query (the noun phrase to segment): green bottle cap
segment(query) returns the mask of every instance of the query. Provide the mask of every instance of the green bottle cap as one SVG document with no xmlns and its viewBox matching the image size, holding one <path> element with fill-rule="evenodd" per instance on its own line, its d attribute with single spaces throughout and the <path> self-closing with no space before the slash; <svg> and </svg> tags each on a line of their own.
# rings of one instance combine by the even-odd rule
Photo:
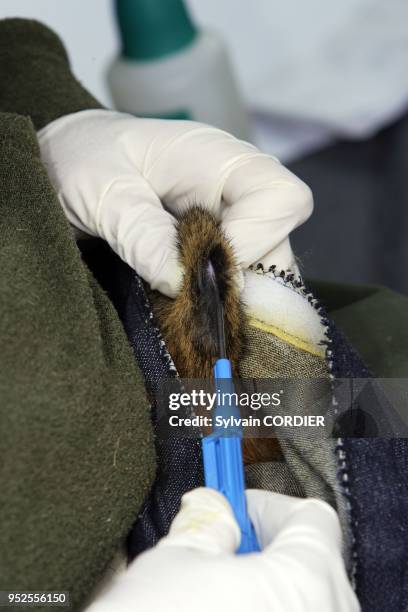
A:
<svg viewBox="0 0 408 612">
<path fill-rule="evenodd" d="M 132 59 L 141 60 L 149 60 L 169 55 L 183 49 L 193 42 L 197 34 L 197 30 L 189 16 L 185 6 L 183 0 L 115 0 L 117 17 L 122 39 L 122 56 Z"/>
</svg>

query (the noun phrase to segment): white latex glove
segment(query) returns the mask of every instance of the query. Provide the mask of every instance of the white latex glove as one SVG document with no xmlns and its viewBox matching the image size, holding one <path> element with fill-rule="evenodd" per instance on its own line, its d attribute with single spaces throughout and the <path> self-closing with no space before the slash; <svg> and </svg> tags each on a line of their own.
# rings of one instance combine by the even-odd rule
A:
<svg viewBox="0 0 408 612">
<path fill-rule="evenodd" d="M 248 506 L 263 552 L 247 555 L 235 555 L 234 551 L 239 544 L 240 532 L 229 505 L 223 496 L 213 490 L 203 488 L 192 491 L 183 497 L 181 509 L 173 522 L 168 536 L 162 539 L 156 547 L 138 557 L 124 574 L 118 576 L 86 612 L 230 612 L 317 612 L 352 612 L 361 610 L 347 578 L 341 555 L 341 534 L 337 515 L 331 507 L 318 500 L 302 500 L 268 492 L 255 490 L 247 492 Z"/>
<path fill-rule="evenodd" d="M 156 289 L 172 297 L 176 295 L 183 274 L 177 260 L 175 218 L 192 203 L 199 203 L 207 207 L 219 218 L 234 247 L 238 261 L 243 268 L 260 261 L 267 266 L 275 264 L 279 270 L 298 272 L 288 238 L 290 232 L 306 220 L 312 212 L 313 202 L 310 189 L 275 159 L 261 153 L 253 146 L 215 128 L 195 122 L 145 119 L 111 111 L 88 110 L 63 117 L 53 122 L 39 132 L 41 155 L 68 219 L 77 228 L 87 233 L 105 239 L 116 253 Z"/>
</svg>

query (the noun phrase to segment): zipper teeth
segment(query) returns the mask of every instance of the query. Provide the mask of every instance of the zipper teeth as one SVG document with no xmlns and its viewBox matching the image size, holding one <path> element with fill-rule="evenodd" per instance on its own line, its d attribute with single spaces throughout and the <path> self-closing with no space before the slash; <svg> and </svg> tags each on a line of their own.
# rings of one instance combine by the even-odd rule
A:
<svg viewBox="0 0 408 612">
<path fill-rule="evenodd" d="M 143 307 L 146 319 L 146 323 L 148 323 L 153 331 L 157 339 L 159 347 L 159 353 L 162 360 L 168 370 L 169 375 L 173 378 L 179 381 L 179 386 L 182 393 L 186 390 L 184 385 L 181 380 L 176 366 L 168 350 L 164 339 L 156 320 L 148 297 L 145 291 L 141 278 L 137 275 L 135 275 L 138 286 L 143 297 Z M 192 407 L 190 410 L 192 418 L 197 415 Z"/>
<path fill-rule="evenodd" d="M 146 321 L 152 328 L 158 341 L 159 347 L 159 353 L 162 360 L 168 369 L 170 374 L 176 378 L 180 378 L 174 362 L 166 346 L 165 341 L 158 326 L 148 298 L 145 291 L 141 278 L 137 275 L 135 275 L 136 281 L 139 287 L 141 295 L 143 296 L 143 307 L 146 317 Z"/>
<path fill-rule="evenodd" d="M 259 263 L 254 266 L 250 266 L 251 270 L 262 275 L 272 275 L 276 281 L 280 282 L 300 295 L 315 309 L 320 318 L 321 323 L 324 329 L 324 335 L 326 338 L 320 344 L 325 346 L 325 359 L 328 370 L 332 393 L 332 405 L 334 414 L 338 414 L 338 404 L 335 392 L 335 375 L 333 374 L 334 360 L 333 341 L 330 334 L 329 320 L 324 308 L 319 301 L 307 288 L 301 276 L 297 276 L 293 273 L 282 270 L 278 270 L 274 265 L 265 270 L 263 264 Z M 350 530 L 350 569 L 349 573 L 350 581 L 354 590 L 356 589 L 356 583 L 358 560 L 358 556 L 356 548 L 356 540 L 353 527 L 355 526 L 354 514 L 351 499 L 351 494 L 349 484 L 349 472 L 348 461 L 343 438 L 338 438 L 336 442 L 335 451 L 337 462 L 337 478 L 340 484 L 346 503 L 346 508 L 351 529 Z"/>
</svg>

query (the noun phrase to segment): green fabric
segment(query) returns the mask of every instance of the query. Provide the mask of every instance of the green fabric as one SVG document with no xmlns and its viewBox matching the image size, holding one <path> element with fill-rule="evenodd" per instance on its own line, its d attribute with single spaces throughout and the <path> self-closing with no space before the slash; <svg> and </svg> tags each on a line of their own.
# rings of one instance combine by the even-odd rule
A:
<svg viewBox="0 0 408 612">
<path fill-rule="evenodd" d="M 0 589 L 70 591 L 73 610 L 83 603 L 129 532 L 154 478 L 155 460 L 153 437 L 143 380 L 115 310 L 82 261 L 71 230 L 41 163 L 35 130 L 66 114 L 102 106 L 73 78 L 64 46 L 53 32 L 38 22 L 19 19 L 0 20 L 0 219 L 1 311 L 0 330 L 1 356 L 0 379 L 0 513 Z"/>
<path fill-rule="evenodd" d="M 356 286 L 317 281 L 311 281 L 311 285 L 315 293 L 322 303 L 328 310 L 330 316 L 346 335 L 351 343 L 358 351 L 366 364 L 375 376 L 387 378 L 404 378 L 408 376 L 408 298 L 402 295 L 383 287 L 369 286 Z"/>
<path fill-rule="evenodd" d="M 90 95 L 72 75 L 67 54 L 58 36 L 45 26 L 37 22 L 23 19 L 9 19 L 0 21 L 0 112 L 16 113 L 21 115 L 30 116 L 37 130 L 63 115 L 88 109 L 102 108 L 99 102 Z"/>
<path fill-rule="evenodd" d="M 0 565 L 0 590 L 31 590 L 70 591 L 74 609 L 84 600 L 125 538 L 151 485 L 155 471 L 154 445 L 144 384 L 116 312 L 81 260 L 72 232 L 41 163 L 35 130 L 28 118 L 0 113 L 0 295 L 1 305 L 0 328 Z"/>
<path fill-rule="evenodd" d="M 240 373 L 243 378 L 254 378 L 267 379 L 271 377 L 276 378 L 297 378 L 301 379 L 329 377 L 327 366 L 324 358 L 307 352 L 296 347 L 271 334 L 247 324 L 245 331 L 245 342 L 246 350 L 240 361 Z"/>
<path fill-rule="evenodd" d="M 351 538 L 346 500 L 338 482 L 338 459 L 336 453 L 336 442 L 330 438 L 326 439 L 318 433 L 299 431 L 288 437 L 277 427 L 276 432 L 286 462 L 285 467 L 273 461 L 246 467 L 246 475 L 251 487 L 322 499 L 333 506 L 337 510 L 343 533 L 344 557 L 348 566 L 350 559 L 350 546 Z M 270 390 L 270 383 L 263 390 L 262 379 L 269 380 L 273 378 L 291 378 L 301 380 L 316 378 L 320 382 L 315 386 L 303 386 L 295 388 L 291 395 L 285 394 L 281 408 L 287 414 L 301 414 L 326 415 L 327 403 L 318 398 L 331 398 L 331 388 L 327 363 L 323 357 L 319 357 L 289 344 L 274 335 L 248 325 L 245 330 L 245 339 L 246 351 L 240 362 L 240 376 L 248 381 L 253 378 L 257 379 L 256 388 L 258 392 Z"/>
<path fill-rule="evenodd" d="M 240 376 L 248 381 L 257 378 L 257 391 L 263 391 L 262 380 L 268 381 L 273 378 L 306 380 L 312 378 L 320 379 L 315 391 L 312 386 L 301 390 L 307 395 L 298 398 L 299 387 L 293 390 L 294 395 L 288 396 L 288 389 L 283 400 L 282 408 L 286 414 L 299 414 L 299 405 L 303 414 L 312 407 L 314 415 L 319 413 L 319 395 L 323 390 L 327 379 L 327 393 L 330 397 L 330 382 L 327 363 L 323 357 L 318 357 L 285 342 L 272 334 L 248 325 L 245 331 L 246 352 L 240 362 Z M 336 467 L 334 445 L 331 440 L 311 440 L 301 435 L 300 439 L 284 437 L 280 438 L 279 428 L 276 433 L 291 473 L 307 496 L 318 497 L 336 507 L 336 501 L 334 491 L 336 487 Z M 270 463 L 268 489 L 279 490 L 274 482 L 278 475 L 275 471 L 275 463 Z M 263 472 L 262 479 L 266 481 L 266 476 Z M 271 386 L 266 384 L 265 391 Z M 257 486 L 262 489 L 260 481 Z"/>
</svg>

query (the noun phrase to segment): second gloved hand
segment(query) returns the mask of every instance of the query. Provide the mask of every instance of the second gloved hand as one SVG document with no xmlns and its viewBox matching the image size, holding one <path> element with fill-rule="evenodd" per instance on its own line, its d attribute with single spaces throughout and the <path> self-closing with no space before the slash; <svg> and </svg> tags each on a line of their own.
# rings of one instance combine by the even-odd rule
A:
<svg viewBox="0 0 408 612">
<path fill-rule="evenodd" d="M 220 220 L 234 247 L 238 262 L 244 268 L 257 262 L 298 273 L 288 237 L 291 231 L 305 221 L 311 214 L 313 203 L 309 188 L 275 159 L 262 153 L 253 146 L 215 128 L 194 122 L 142 119 L 111 111 L 87 110 L 57 119 L 39 132 L 41 155 L 68 219 L 77 228 L 91 235 L 105 239 L 116 253 L 145 279 L 152 287 L 171 297 L 176 295 L 182 276 L 176 253 L 176 219 L 190 203 L 198 203 L 209 208 Z"/>
<path fill-rule="evenodd" d="M 138 557 L 123 575 L 117 577 L 86 612 L 192 612 L 227 612 L 317 612 L 358 612 L 360 607 L 347 578 L 341 554 L 341 536 L 338 518 L 333 509 L 325 503 L 317 500 L 303 500 L 263 491 L 247 491 L 248 506 L 263 552 L 245 555 L 233 554 L 239 544 L 240 532 L 230 507 L 224 497 L 214 490 L 202 488 L 192 491 L 183 497 L 181 509 L 173 522 L 168 536 L 162 539 L 156 547 Z"/>
</svg>

